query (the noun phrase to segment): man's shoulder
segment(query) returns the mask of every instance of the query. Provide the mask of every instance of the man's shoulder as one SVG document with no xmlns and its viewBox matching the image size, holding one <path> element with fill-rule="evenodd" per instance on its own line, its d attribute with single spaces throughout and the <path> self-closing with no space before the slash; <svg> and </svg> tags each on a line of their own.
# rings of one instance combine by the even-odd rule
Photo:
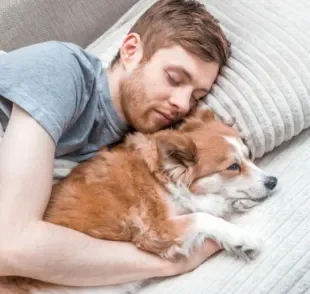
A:
<svg viewBox="0 0 310 294">
<path fill-rule="evenodd" d="M 40 48 L 44 50 L 48 50 L 52 49 L 57 51 L 59 50 L 71 52 L 86 52 L 86 50 L 80 46 L 74 43 L 61 41 L 55 40 L 48 40 L 50 41 L 45 41 L 40 43 L 36 43 L 29 46 L 27 47 L 32 48 Z"/>
<path fill-rule="evenodd" d="M 59 41 L 55 40 L 47 41 L 31 45 L 26 48 L 25 49 L 30 53 L 41 57 L 54 60 L 55 63 L 69 64 L 77 61 L 80 66 L 86 67 L 86 69 L 91 69 L 94 67 L 102 67 L 102 64 L 99 58 L 85 49 L 78 45 L 74 43 Z"/>
<path fill-rule="evenodd" d="M 58 50 L 76 53 L 79 53 L 88 54 L 85 49 L 78 45 L 74 43 L 60 41 L 54 40 L 50 40 L 52 41 L 47 41 L 41 44 L 47 47 L 50 47 Z"/>
</svg>

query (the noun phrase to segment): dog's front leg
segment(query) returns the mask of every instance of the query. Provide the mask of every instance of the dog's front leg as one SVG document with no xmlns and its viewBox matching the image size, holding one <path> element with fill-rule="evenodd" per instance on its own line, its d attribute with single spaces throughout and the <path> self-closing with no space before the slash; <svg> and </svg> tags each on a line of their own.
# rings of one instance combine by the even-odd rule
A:
<svg viewBox="0 0 310 294">
<path fill-rule="evenodd" d="M 235 225 L 228 222 L 221 218 L 205 213 L 198 212 L 189 215 L 192 219 L 188 230 L 183 240 L 182 250 L 186 255 L 193 249 L 201 246 L 205 239 L 210 238 L 219 243 L 224 249 L 233 254 L 246 260 L 250 260 L 256 258 L 260 251 L 261 247 L 261 242 L 255 237 Z"/>
</svg>

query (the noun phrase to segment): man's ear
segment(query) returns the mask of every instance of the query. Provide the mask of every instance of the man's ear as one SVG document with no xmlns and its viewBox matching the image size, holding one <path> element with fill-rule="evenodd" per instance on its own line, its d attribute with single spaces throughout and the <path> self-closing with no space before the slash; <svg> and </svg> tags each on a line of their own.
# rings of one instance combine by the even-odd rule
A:
<svg viewBox="0 0 310 294">
<path fill-rule="evenodd" d="M 125 38 L 120 49 L 120 59 L 122 63 L 126 70 L 126 71 L 130 72 L 137 68 L 143 57 L 143 47 L 141 39 L 139 35 L 135 33 L 129 33 Z"/>
<path fill-rule="evenodd" d="M 184 132 L 189 132 L 205 125 L 205 124 L 215 120 L 215 115 L 212 111 L 205 107 L 201 108 L 197 108 L 192 112 L 190 114 L 184 121 L 181 125 L 179 129 Z"/>
<path fill-rule="evenodd" d="M 158 162 L 162 171 L 167 175 L 175 182 L 179 180 L 183 180 L 183 181 L 188 183 L 190 174 L 189 169 L 197 160 L 197 151 L 196 146 L 192 140 L 188 136 L 177 131 L 167 131 L 162 133 L 156 137 L 156 144 L 158 152 Z"/>
</svg>

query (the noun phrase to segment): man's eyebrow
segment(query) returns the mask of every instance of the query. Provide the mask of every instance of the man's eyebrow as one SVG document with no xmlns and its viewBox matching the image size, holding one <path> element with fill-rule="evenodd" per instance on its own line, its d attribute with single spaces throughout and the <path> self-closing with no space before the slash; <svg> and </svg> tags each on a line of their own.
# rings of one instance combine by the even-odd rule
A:
<svg viewBox="0 0 310 294">
<path fill-rule="evenodd" d="M 193 78 L 191 74 L 182 66 L 172 66 L 167 69 L 169 69 L 181 72 L 182 73 L 191 81 L 193 80 Z M 195 90 L 203 91 L 207 93 L 211 90 L 207 88 L 200 88 Z"/>
</svg>

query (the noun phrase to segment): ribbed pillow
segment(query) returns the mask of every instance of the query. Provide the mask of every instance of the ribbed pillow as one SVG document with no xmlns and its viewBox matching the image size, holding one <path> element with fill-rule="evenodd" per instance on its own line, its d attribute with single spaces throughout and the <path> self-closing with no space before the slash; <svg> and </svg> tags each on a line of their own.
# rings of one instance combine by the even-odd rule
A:
<svg viewBox="0 0 310 294">
<path fill-rule="evenodd" d="M 239 1 L 209 0 L 205 2 L 210 12 L 218 18 L 224 31 L 232 44 L 232 56 L 227 65 L 223 70 L 207 99 L 209 106 L 226 122 L 232 124 L 239 130 L 255 157 L 259 157 L 300 133 L 304 129 L 310 127 L 310 60 L 309 56 L 310 48 L 310 40 L 308 32 L 310 9 L 310 4 L 290 1 Z"/>
</svg>

